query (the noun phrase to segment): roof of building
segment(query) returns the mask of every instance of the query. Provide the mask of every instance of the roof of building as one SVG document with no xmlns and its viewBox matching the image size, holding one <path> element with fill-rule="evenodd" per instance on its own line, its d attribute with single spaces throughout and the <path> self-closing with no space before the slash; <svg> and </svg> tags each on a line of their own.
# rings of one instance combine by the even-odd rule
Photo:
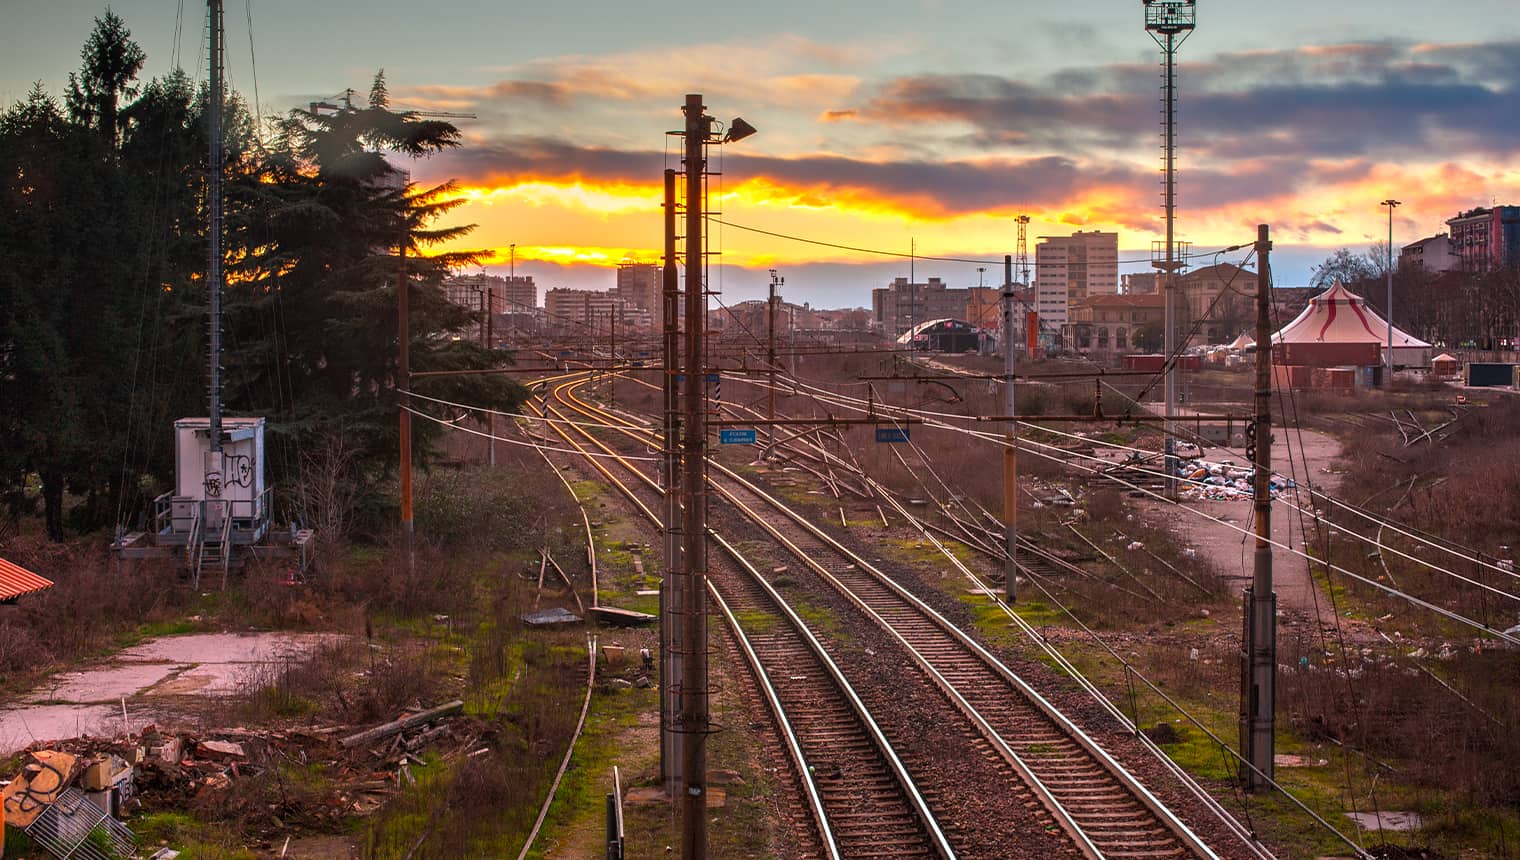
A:
<svg viewBox="0 0 1520 860">
<path fill-rule="evenodd" d="M 19 597 L 42 591 L 53 586 L 53 582 L 0 557 L 0 602 L 12 601 Z"/>
<path fill-rule="evenodd" d="M 1423 248 L 1426 244 L 1442 240 L 1449 240 L 1448 234 L 1443 232 L 1435 235 L 1423 238 L 1408 244 L 1401 247 L 1401 250 L 1409 250 L 1419 248 Z"/>
<path fill-rule="evenodd" d="M 1255 271 L 1228 263 L 1219 263 L 1191 270 L 1181 276 L 1182 281 L 1207 279 L 1211 278 L 1224 279 L 1254 277 Z"/>
<path fill-rule="evenodd" d="M 1141 294 L 1103 294 L 1091 296 L 1072 302 L 1072 307 L 1147 308 L 1165 308 L 1165 296 L 1158 293 L 1143 293 Z"/>
</svg>

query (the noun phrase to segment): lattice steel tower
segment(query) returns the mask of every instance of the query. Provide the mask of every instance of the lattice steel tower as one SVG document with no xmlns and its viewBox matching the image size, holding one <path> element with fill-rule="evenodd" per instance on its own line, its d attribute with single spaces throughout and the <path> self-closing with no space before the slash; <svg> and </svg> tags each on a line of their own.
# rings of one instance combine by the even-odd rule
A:
<svg viewBox="0 0 1520 860">
<path fill-rule="evenodd" d="M 1153 267 L 1161 270 L 1164 281 L 1165 310 L 1164 321 L 1164 350 L 1167 357 L 1164 374 L 1165 415 L 1175 415 L 1176 397 L 1176 325 L 1175 272 L 1181 266 L 1175 240 L 1175 132 L 1176 126 L 1175 53 L 1195 27 L 1196 3 L 1192 0 L 1144 0 L 1145 29 L 1163 51 L 1162 113 L 1163 117 L 1164 202 L 1166 225 L 1164 259 L 1153 260 Z M 1170 498 L 1177 498 L 1176 462 L 1174 436 L 1168 421 L 1165 437 L 1166 494 Z"/>
</svg>

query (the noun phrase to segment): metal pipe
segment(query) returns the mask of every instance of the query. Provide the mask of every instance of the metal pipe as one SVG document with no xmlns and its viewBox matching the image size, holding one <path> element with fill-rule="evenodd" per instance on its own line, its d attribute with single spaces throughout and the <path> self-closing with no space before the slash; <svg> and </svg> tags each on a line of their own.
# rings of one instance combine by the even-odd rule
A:
<svg viewBox="0 0 1520 860">
<path fill-rule="evenodd" d="M 1016 598 L 1018 528 L 1017 523 L 1017 462 L 1016 455 L 1017 423 L 1016 419 L 1007 422 L 1005 433 L 1006 444 L 1003 455 L 1004 489 L 1003 509 L 1004 517 L 1004 540 L 1005 558 L 1004 567 L 1006 600 L 1011 604 Z M 1014 301 L 1016 296 L 1012 276 L 1012 256 L 1004 256 L 1004 285 L 1002 295 L 1004 379 L 1004 401 L 1005 411 L 1011 419 L 1016 415 L 1015 398 L 1015 355 L 1014 344 L 1015 314 Z"/>
</svg>

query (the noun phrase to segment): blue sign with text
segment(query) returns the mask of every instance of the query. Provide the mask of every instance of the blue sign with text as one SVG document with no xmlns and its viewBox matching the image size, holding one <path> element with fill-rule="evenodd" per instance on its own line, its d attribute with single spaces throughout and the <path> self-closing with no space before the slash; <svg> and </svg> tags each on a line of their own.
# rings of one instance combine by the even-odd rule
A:
<svg viewBox="0 0 1520 860">
<path fill-rule="evenodd" d="M 752 428 L 720 428 L 720 443 L 725 444 L 754 444 L 757 439 L 757 431 Z"/>
<path fill-rule="evenodd" d="M 878 427 L 875 431 L 875 442 L 880 443 L 900 444 L 909 442 L 909 429 L 905 427 L 899 428 L 888 428 Z"/>
</svg>

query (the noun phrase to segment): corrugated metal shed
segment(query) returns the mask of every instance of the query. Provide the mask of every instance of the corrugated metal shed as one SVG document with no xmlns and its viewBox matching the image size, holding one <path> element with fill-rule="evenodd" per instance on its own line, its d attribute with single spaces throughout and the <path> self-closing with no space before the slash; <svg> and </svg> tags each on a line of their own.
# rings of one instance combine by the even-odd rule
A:
<svg viewBox="0 0 1520 860">
<path fill-rule="evenodd" d="M 0 602 L 11 601 L 21 596 L 41 591 L 53 586 L 53 582 L 0 557 Z"/>
</svg>

